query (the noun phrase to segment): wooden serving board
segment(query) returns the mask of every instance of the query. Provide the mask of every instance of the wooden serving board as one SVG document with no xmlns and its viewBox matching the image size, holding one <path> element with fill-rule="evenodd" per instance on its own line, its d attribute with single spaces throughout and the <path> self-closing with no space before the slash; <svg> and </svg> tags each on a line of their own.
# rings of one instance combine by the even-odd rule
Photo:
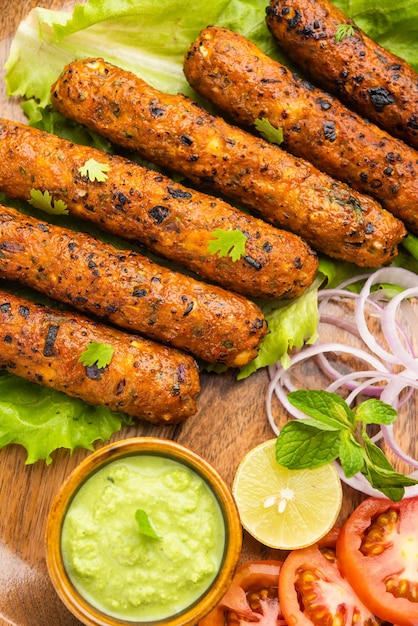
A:
<svg viewBox="0 0 418 626">
<path fill-rule="evenodd" d="M 26 452 L 20 446 L 9 446 L 0 451 L 0 625 L 27 626 L 75 626 L 79 623 L 66 609 L 53 590 L 46 568 L 44 536 L 47 516 L 52 500 L 64 479 L 89 452 L 80 450 L 71 457 L 65 449 L 55 453 L 53 463 L 47 467 L 42 461 L 30 466 L 25 465 Z M 183 424 L 169 427 L 159 427 L 140 422 L 132 427 L 123 429 L 113 440 L 134 436 L 155 436 L 174 439 L 199 453 L 211 462 L 230 486 L 237 466 L 246 452 L 259 443 L 274 436 L 266 417 L 265 399 L 269 380 L 268 372 L 263 369 L 244 381 L 237 381 L 234 372 L 223 375 L 201 373 L 202 389 L 198 404 L 198 413 Z M 0 15 L 0 60 L 3 67 L 13 35 L 20 21 L 37 5 L 57 9 L 71 9 L 74 3 L 57 0 L 3 0 Z M 263 546 L 244 533 L 242 563 L 252 559 L 283 558 L 283 554 Z M 3 74 L 0 69 L 0 115 L 13 120 L 25 121 L 18 102 L 6 99 Z M 344 485 L 344 499 L 339 521 L 343 522 L 363 497 Z M 416 434 L 404 432 L 405 442 Z M 277 415 L 284 411 L 276 406 Z"/>
</svg>

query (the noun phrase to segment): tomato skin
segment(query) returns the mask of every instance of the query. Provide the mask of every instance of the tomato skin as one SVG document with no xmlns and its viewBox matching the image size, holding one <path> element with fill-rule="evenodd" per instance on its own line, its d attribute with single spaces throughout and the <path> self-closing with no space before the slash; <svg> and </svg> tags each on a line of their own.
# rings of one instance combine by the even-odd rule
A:
<svg viewBox="0 0 418 626">
<path fill-rule="evenodd" d="M 286 557 L 281 570 L 279 580 L 279 595 L 283 614 L 289 626 L 305 626 L 322 625 L 338 623 L 360 626 L 379 625 L 380 621 L 368 610 L 358 598 L 346 580 L 342 577 L 334 554 L 339 528 L 334 528 L 328 535 L 319 542 L 309 547 L 293 551 Z M 322 549 L 328 549 L 334 557 L 332 560 L 323 555 Z"/>
<path fill-rule="evenodd" d="M 282 561 L 268 560 L 260 560 L 247 563 L 238 567 L 233 580 L 234 584 L 242 587 L 247 591 L 253 587 L 266 585 L 267 586 L 278 586 L 278 579 L 282 565 Z"/>
<path fill-rule="evenodd" d="M 282 562 L 273 560 L 261 560 L 247 563 L 238 567 L 230 587 L 220 603 L 204 618 L 199 622 L 199 626 L 225 626 L 229 611 L 234 615 L 233 621 L 237 626 L 242 623 L 254 622 L 259 626 L 287 626 L 281 614 L 277 591 Z M 276 590 L 274 599 L 262 599 L 261 613 L 253 610 L 248 602 L 247 593 L 252 592 L 256 593 L 265 588 L 271 588 Z"/>
<path fill-rule="evenodd" d="M 342 571 L 364 603 L 378 616 L 399 626 L 418 626 L 418 599 L 414 602 L 404 597 L 397 597 L 387 590 L 383 579 L 402 571 L 407 564 L 406 557 L 402 555 L 402 549 L 409 555 L 408 568 L 417 574 L 418 566 L 418 498 L 406 498 L 397 503 L 384 498 L 376 498 L 372 497 L 363 501 L 354 511 L 343 526 L 336 545 L 337 555 Z M 385 514 L 389 511 L 394 511 L 398 516 L 396 522 L 387 522 L 388 533 L 392 526 L 391 537 L 373 539 L 380 554 L 365 555 L 361 550 L 362 543 L 368 535 L 367 531 L 379 515 Z M 382 524 L 387 519 L 385 515 Z"/>
</svg>

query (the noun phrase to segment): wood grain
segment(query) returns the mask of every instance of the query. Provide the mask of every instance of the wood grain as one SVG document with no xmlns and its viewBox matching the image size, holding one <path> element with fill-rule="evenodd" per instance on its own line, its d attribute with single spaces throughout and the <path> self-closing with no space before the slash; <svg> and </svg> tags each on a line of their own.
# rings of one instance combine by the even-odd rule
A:
<svg viewBox="0 0 418 626">
<path fill-rule="evenodd" d="M 44 534 L 47 516 L 52 500 L 63 480 L 79 462 L 90 453 L 78 450 L 72 457 L 64 450 L 58 451 L 50 467 L 42 463 L 26 466 L 24 450 L 17 446 L 9 446 L 0 451 L 0 625 L 24 626 L 75 626 L 79 623 L 64 607 L 53 590 L 46 570 Z M 265 398 L 269 380 L 267 371 L 260 371 L 244 381 L 238 382 L 232 372 L 222 376 L 202 374 L 202 390 L 197 414 L 181 425 L 166 427 L 158 427 L 138 422 L 135 426 L 124 429 L 112 439 L 143 435 L 171 438 L 188 446 L 208 459 L 230 485 L 239 462 L 247 451 L 259 443 L 274 436 L 266 419 Z M 2 66 L 7 57 L 11 40 L 20 20 L 37 4 L 36 0 L 8 1 L 0 14 L 0 53 Z M 256 558 L 282 558 L 282 553 L 264 547 L 244 533 L 242 562 Z M 25 121 L 17 102 L 6 98 L 2 72 L 0 79 L 1 114 L 9 119 Z M 361 497 L 344 485 L 344 502 L 339 521 L 343 522 Z M 57 0 L 44 0 L 41 5 L 48 8 L 70 8 L 74 2 L 64 3 Z M 415 438 L 415 426 L 402 435 L 408 439 Z M 282 412 L 280 407 L 274 407 L 279 420 Z"/>
</svg>

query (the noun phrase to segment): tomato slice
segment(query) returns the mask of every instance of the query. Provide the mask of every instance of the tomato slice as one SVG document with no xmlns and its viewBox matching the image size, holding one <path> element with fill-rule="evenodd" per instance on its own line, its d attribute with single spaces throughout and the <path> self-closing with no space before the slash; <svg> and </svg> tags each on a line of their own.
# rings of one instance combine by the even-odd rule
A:
<svg viewBox="0 0 418 626">
<path fill-rule="evenodd" d="M 282 563 L 278 561 L 268 560 L 261 560 L 247 563 L 238 567 L 230 587 L 224 597 L 211 613 L 199 622 L 199 626 L 240 626 L 255 624 L 259 626 L 287 626 L 282 615 L 278 595 L 279 575 Z"/>
<path fill-rule="evenodd" d="M 400 626 L 412 626 L 418 624 L 418 497 L 405 499 L 396 503 L 384 498 L 368 498 L 359 505 L 344 524 L 337 542 L 337 556 L 344 574 L 365 604 L 377 615 Z"/>
<path fill-rule="evenodd" d="M 283 614 L 289 626 L 328 626 L 339 624 L 346 626 L 379 626 L 382 622 L 374 616 L 371 612 L 359 599 L 348 582 L 341 574 L 336 557 L 335 547 L 339 529 L 334 529 L 323 540 L 309 547 L 293 551 L 286 557 L 281 570 L 279 580 L 279 594 Z"/>
</svg>

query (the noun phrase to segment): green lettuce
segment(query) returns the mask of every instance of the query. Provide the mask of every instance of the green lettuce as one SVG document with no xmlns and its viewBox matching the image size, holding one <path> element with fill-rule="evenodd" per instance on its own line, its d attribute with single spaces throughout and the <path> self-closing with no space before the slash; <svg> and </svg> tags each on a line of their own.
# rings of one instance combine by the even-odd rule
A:
<svg viewBox="0 0 418 626">
<path fill-rule="evenodd" d="M 125 414 L 112 411 L 102 406 L 88 406 L 83 401 L 69 397 L 60 392 L 46 388 L 3 372 L 0 376 L 0 448 L 10 444 L 21 444 L 27 451 L 26 463 L 30 464 L 42 459 L 49 465 L 52 461 L 51 453 L 59 448 L 66 448 L 73 452 L 77 447 L 92 450 L 95 442 L 108 440 L 114 432 L 119 431 L 123 425 L 132 424 L 132 419 Z"/>
<path fill-rule="evenodd" d="M 288 353 L 294 349 L 302 348 L 306 344 L 315 343 L 317 336 L 318 316 L 317 295 L 318 289 L 323 282 L 324 276 L 319 272 L 312 286 L 297 299 L 266 303 L 262 307 L 270 331 L 261 344 L 259 352 L 256 358 L 248 364 L 240 369 L 237 379 L 242 379 L 246 378 L 260 368 L 272 365 L 280 360 L 285 368 L 289 361 Z"/>
<path fill-rule="evenodd" d="M 65 119 L 50 107 L 50 89 L 65 65 L 75 59 L 100 56 L 108 61 L 137 74 L 160 90 L 172 93 L 181 92 L 200 102 L 200 98 L 188 84 L 183 73 L 183 58 L 191 43 L 208 24 L 215 24 L 236 30 L 251 40 L 272 57 L 293 67 L 273 39 L 265 24 L 265 9 L 268 3 L 257 0 L 213 0 L 200 2 L 197 8 L 184 0 L 166 0 L 163 4 L 151 0 L 90 0 L 69 12 L 35 8 L 17 28 L 4 69 L 7 96 L 21 96 L 29 123 L 77 142 L 111 151 L 112 147 L 107 141 L 84 128 Z M 18 443 L 25 446 L 28 452 L 28 463 L 44 458 L 49 464 L 53 449 L 64 447 L 71 451 L 80 446 L 90 449 L 95 440 L 104 440 L 130 420 L 125 416 L 113 413 L 102 407 L 89 407 L 82 402 L 11 376 L 3 375 L 0 380 L 0 448 L 9 443 Z M 238 378 L 245 378 L 257 369 L 281 360 L 285 365 L 289 351 L 315 339 L 318 316 L 316 294 L 320 284 L 334 285 L 342 279 L 360 273 L 357 267 L 322 257 L 317 281 L 300 299 L 290 302 L 261 303 L 271 331 L 262 344 L 259 357 L 239 372 Z M 418 3 L 408 0 L 335 0 L 336 4 L 373 38 L 418 69 Z M 395 263 L 418 270 L 418 247 L 416 238 L 409 235 Z"/>
<path fill-rule="evenodd" d="M 27 100 L 34 98 L 41 108 L 50 102 L 50 88 L 66 64 L 75 59 L 99 56 L 127 70 L 133 71 L 158 89 L 169 92 L 181 92 L 198 99 L 197 95 L 189 85 L 183 73 L 183 56 L 202 28 L 210 24 L 218 24 L 229 27 L 246 35 L 273 54 L 280 55 L 265 25 L 264 12 L 258 0 L 245 0 L 233 1 L 217 0 L 201 3 L 198 10 L 190 10 L 190 3 L 183 0 L 157 3 L 152 0 L 91 0 L 83 5 L 76 5 L 72 14 L 39 8 L 35 8 L 20 25 L 14 37 L 5 67 L 6 88 L 8 96 L 22 96 Z"/>
<path fill-rule="evenodd" d="M 152 0 L 91 0 L 84 5 L 76 5 L 72 13 L 38 8 L 33 9 L 17 29 L 5 67 L 6 88 L 8 96 L 21 96 L 29 101 L 33 98 L 37 105 L 25 103 L 30 120 L 36 121 L 37 106 L 46 107 L 50 100 L 50 88 L 66 64 L 77 58 L 99 56 L 137 74 L 159 89 L 172 93 L 181 92 L 199 100 L 198 96 L 189 85 L 183 73 L 183 57 L 191 43 L 203 28 L 210 24 L 215 24 L 236 30 L 253 41 L 271 57 L 289 63 L 274 41 L 265 23 L 265 6 L 258 0 L 214 0 L 199 3 L 199 10 L 191 10 L 190 3 L 183 0 L 169 0 L 163 3 L 156 3 Z M 398 0 L 395 4 L 389 0 L 338 0 L 334 3 L 350 16 L 371 36 L 418 68 L 418 5 L 410 0 Z"/>
</svg>

